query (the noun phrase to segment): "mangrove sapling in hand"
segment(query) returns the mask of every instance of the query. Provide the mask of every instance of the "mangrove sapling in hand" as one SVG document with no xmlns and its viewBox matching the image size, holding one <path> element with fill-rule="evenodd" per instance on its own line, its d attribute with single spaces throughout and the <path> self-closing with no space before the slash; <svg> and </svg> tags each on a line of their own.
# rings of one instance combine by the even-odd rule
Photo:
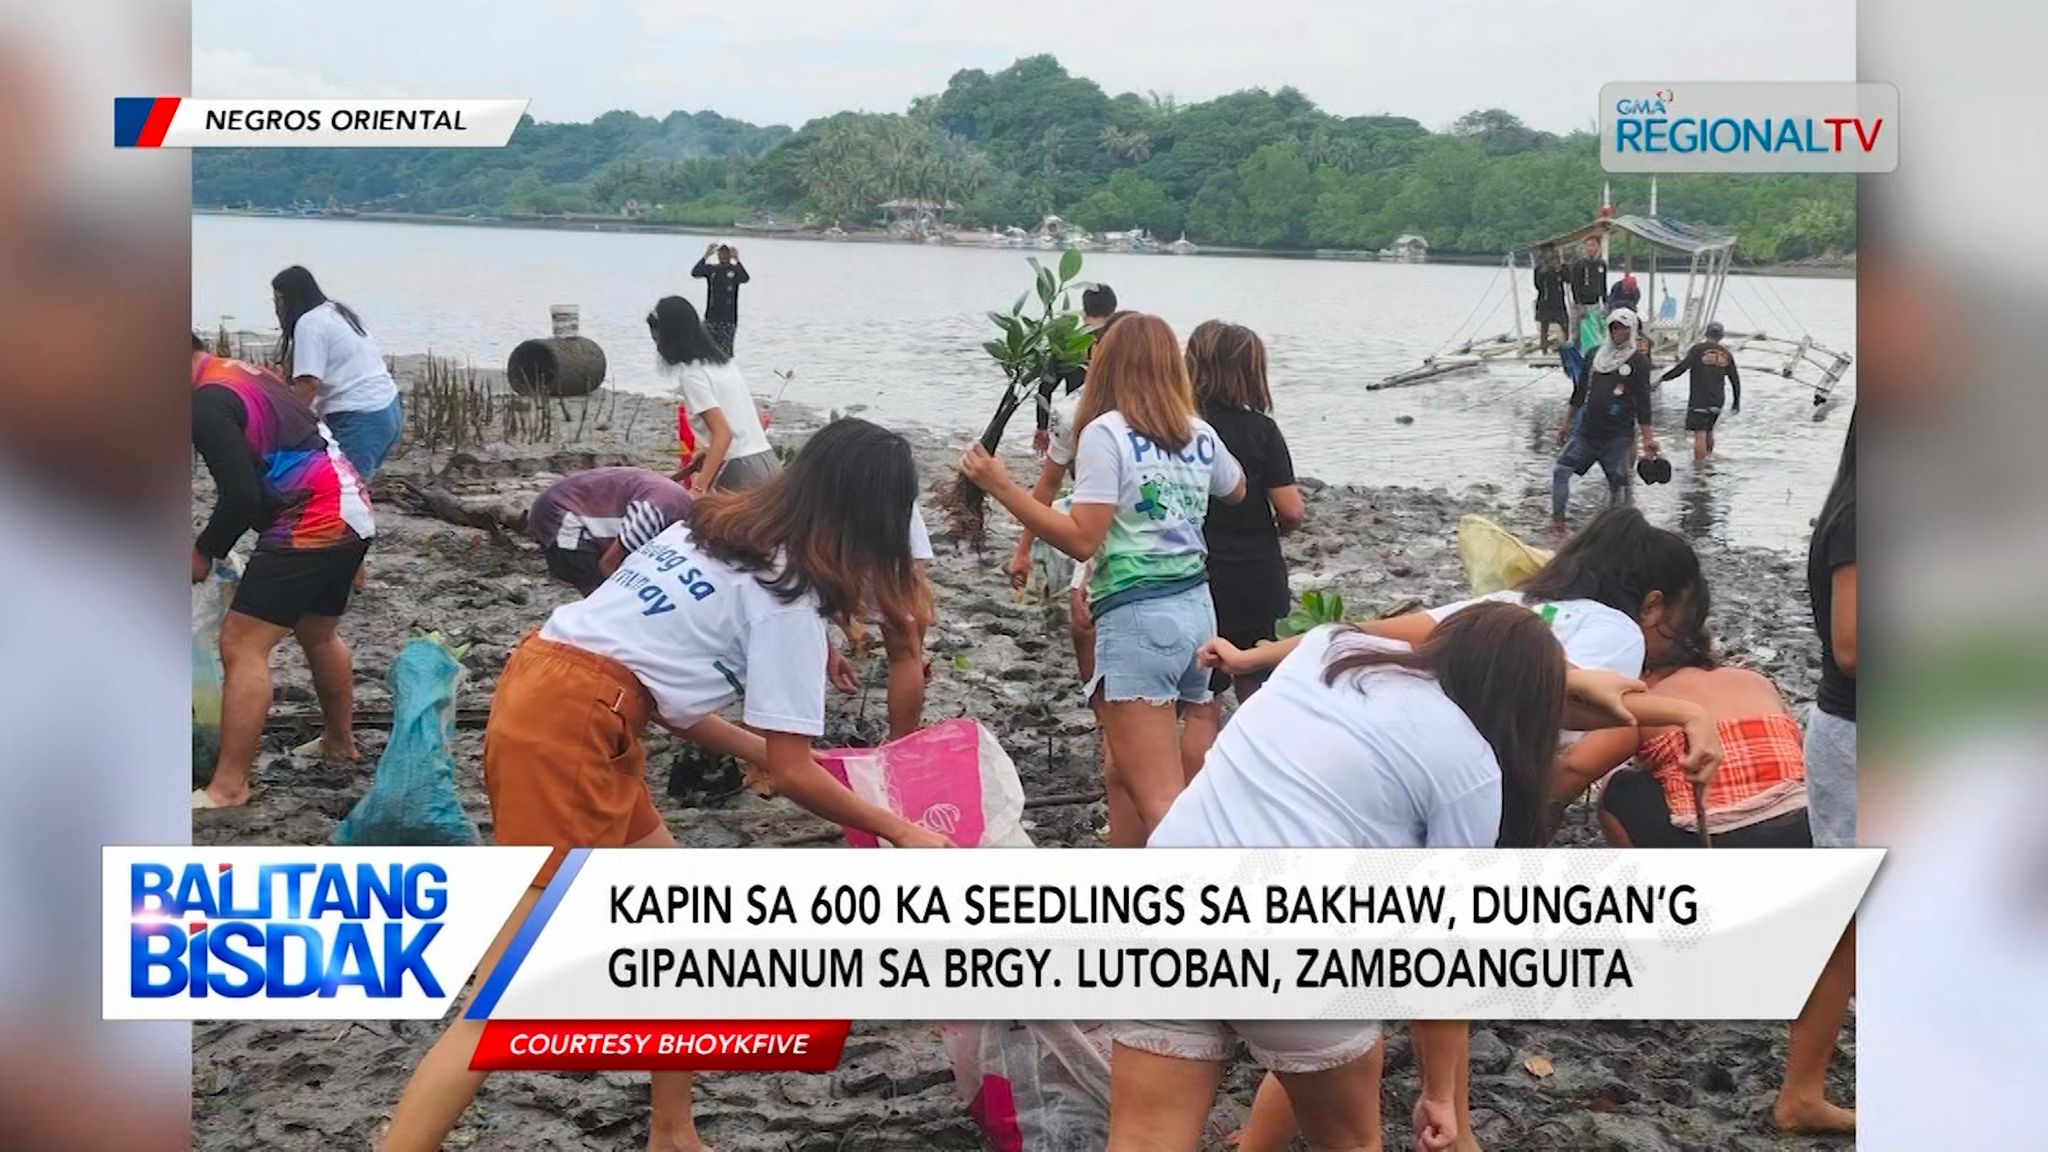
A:
<svg viewBox="0 0 2048 1152">
<path fill-rule="evenodd" d="M 1033 293 L 1021 294 L 1008 312 L 988 313 L 1001 335 L 982 346 L 997 363 L 1007 379 L 1006 389 L 978 442 L 994 456 L 1012 415 L 1029 400 L 1043 405 L 1058 382 L 1086 363 L 1095 336 L 1070 307 L 1070 291 L 1087 286 L 1076 280 L 1083 262 L 1080 251 L 1064 252 L 1057 270 L 1043 267 L 1035 257 L 1027 258 L 1034 270 L 1038 312 L 1027 316 L 1025 308 Z M 956 484 L 946 509 L 955 535 L 970 540 L 978 550 L 985 540 L 985 494 L 963 476 Z"/>
</svg>

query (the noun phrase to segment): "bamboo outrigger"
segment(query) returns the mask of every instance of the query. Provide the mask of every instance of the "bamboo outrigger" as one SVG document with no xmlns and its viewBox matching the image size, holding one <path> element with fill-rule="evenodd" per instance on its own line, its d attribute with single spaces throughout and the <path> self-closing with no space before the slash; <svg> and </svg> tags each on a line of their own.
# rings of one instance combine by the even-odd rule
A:
<svg viewBox="0 0 2048 1152">
<path fill-rule="evenodd" d="M 1368 390 L 1413 386 L 1446 376 L 1499 364 L 1540 365 L 1559 361 L 1556 345 L 1546 352 L 1524 316 L 1520 278 L 1533 273 L 1536 252 L 1553 245 L 1567 259 L 1588 236 L 1598 237 L 1611 268 L 1616 238 L 1624 238 L 1647 249 L 1643 318 L 1652 356 L 1666 363 L 1676 359 L 1698 340 L 1719 311 L 1737 239 L 1657 216 L 1653 186 L 1651 214 L 1614 216 L 1610 206 L 1589 224 L 1506 255 L 1505 267 L 1515 330 L 1488 338 L 1470 337 L 1425 359 L 1420 366 L 1367 385 Z M 1851 355 L 1822 346 L 1807 334 L 1730 331 L 1721 340 L 1746 368 L 1810 385 L 1817 418 L 1825 412 L 1835 387 L 1850 366 Z M 1684 296 L 1671 298 L 1672 308 L 1658 308 L 1657 282 L 1660 259 L 1684 258 Z"/>
</svg>

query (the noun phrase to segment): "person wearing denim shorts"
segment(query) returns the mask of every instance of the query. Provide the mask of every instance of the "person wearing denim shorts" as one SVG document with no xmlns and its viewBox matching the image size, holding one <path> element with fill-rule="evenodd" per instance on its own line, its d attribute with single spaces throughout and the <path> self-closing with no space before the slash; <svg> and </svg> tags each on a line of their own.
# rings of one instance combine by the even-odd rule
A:
<svg viewBox="0 0 2048 1152">
<path fill-rule="evenodd" d="M 1096 347 L 1077 416 L 1071 514 L 1062 514 L 1036 499 L 982 445 L 974 445 L 960 463 L 964 477 L 997 499 L 1033 534 L 1077 559 L 1093 559 L 1086 597 L 1095 626 L 1095 666 L 1086 689 L 1110 751 L 1107 784 L 1111 847 L 1140 847 L 1186 783 L 1179 748 L 1178 706 L 1209 700 L 1208 674 L 1198 664 L 1199 648 L 1214 635 L 1215 615 L 1207 584 L 1207 549 L 1203 527 L 1211 497 L 1234 503 L 1244 499 L 1244 472 L 1214 429 L 1198 417 L 1181 347 L 1170 326 L 1157 317 L 1132 313 L 1119 320 Z"/>
</svg>

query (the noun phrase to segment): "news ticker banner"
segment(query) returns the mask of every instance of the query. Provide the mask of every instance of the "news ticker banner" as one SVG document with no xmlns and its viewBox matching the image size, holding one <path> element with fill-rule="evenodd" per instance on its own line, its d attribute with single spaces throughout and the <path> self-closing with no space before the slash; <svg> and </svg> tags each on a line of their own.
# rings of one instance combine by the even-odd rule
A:
<svg viewBox="0 0 2048 1152">
<path fill-rule="evenodd" d="M 1741 173 L 1887 173 L 1896 170 L 1899 155 L 1898 92 L 1891 84 L 1834 82 L 1614 82 L 1600 88 L 1601 159 L 1605 171 L 1623 173 L 1702 172 Z"/>
<path fill-rule="evenodd" d="M 155 148 L 264 147 L 492 148 L 505 146 L 530 102 L 524 99 L 204 99 L 169 97 L 116 97 L 114 111 L 116 147 Z"/>
<path fill-rule="evenodd" d="M 680 1022 L 735 1021 L 1166 1019 L 1784 1019 L 1796 1014 L 1877 868 L 1882 850 L 1606 851 L 1093 850 L 781 851 L 701 849 L 572 851 L 466 1010 L 493 1030 L 532 1024 L 634 1023 L 649 1037 Z M 445 1013 L 543 861 L 542 849 L 106 848 L 104 865 L 104 1014 L 109 1018 L 429 1019 Z"/>
</svg>

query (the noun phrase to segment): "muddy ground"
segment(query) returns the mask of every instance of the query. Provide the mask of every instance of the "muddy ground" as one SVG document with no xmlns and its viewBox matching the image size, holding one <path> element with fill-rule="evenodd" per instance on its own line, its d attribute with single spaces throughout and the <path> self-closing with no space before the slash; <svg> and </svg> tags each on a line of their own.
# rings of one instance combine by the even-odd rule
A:
<svg viewBox="0 0 2048 1152">
<path fill-rule="evenodd" d="M 547 578 L 537 548 L 517 532 L 456 525 L 441 516 L 514 523 L 535 493 L 564 471 L 617 462 L 673 467 L 674 409 L 659 400 L 606 394 L 586 414 L 571 400 L 546 442 L 507 441 L 500 417 L 482 445 L 425 447 L 413 435 L 378 476 L 369 590 L 353 604 L 344 631 L 355 651 L 358 709 L 385 707 L 388 663 L 415 630 L 434 629 L 469 648 L 461 705 L 484 707 L 509 650 L 574 591 Z M 1475 1027 L 1472 1043 L 1475 1130 L 1488 1149 L 1793 1149 L 1850 1147 L 1850 1141 L 1777 1137 L 1767 1119 L 1787 1048 L 1782 1023 L 1537 1023 Z M 1015 525 L 996 511 L 984 555 L 953 539 L 927 499 L 938 557 L 932 571 L 939 609 L 927 719 L 972 715 L 999 734 L 1033 798 L 1099 794 L 1095 727 L 1073 684 L 1064 625 L 1039 606 L 1015 604 L 1000 571 Z M 194 1025 L 194 1146 L 202 1150 L 367 1148 L 439 1024 L 239 1022 Z M 697 1112 L 702 1135 L 722 1151 L 979 1148 L 931 1025 L 862 1023 L 833 1074 L 710 1074 L 699 1079 Z M 1478 510 L 1533 538 L 1548 506 L 1536 488 L 1465 493 L 1324 486 L 1308 480 L 1309 525 L 1285 544 L 1298 587 L 1335 587 L 1355 613 L 1452 600 L 1466 591 L 1452 533 L 1459 514 Z M 308 716 L 303 726 L 268 736 L 248 808 L 197 814 L 195 844 L 322 844 L 370 783 L 384 734 L 363 729 L 361 767 L 298 767 L 284 750 L 318 732 L 304 661 L 287 648 L 277 657 L 277 716 Z M 645 1076 L 516 1074 L 489 1080 L 446 1146 L 484 1149 L 625 1149 L 646 1139 Z M 1810 699 L 1818 669 L 1798 557 L 1702 543 L 1702 557 L 1715 584 L 1715 625 L 1731 657 L 1771 674 L 1794 700 Z M 788 804 L 743 796 L 706 803 L 677 801 L 665 789 L 670 753 L 658 735 L 649 742 L 652 791 L 684 846 L 765 846 L 832 839 L 829 826 Z M 1045 847 L 1099 847 L 1106 814 L 1097 799 L 1034 808 L 1031 835 Z M 1416 1072 L 1400 1029 L 1393 1030 L 1383 1099 L 1389 1148 L 1405 1147 Z M 885 713 L 877 654 L 864 695 L 831 700 L 828 740 L 879 738 Z M 455 750 L 458 790 L 486 837 L 491 823 L 479 776 L 481 731 L 462 729 Z M 1220 1139 L 1247 1106 L 1257 1073 L 1241 1061 L 1229 1076 L 1211 1130 Z M 956 439 L 913 430 L 928 487 L 950 484 Z M 1837 1055 L 1830 1095 L 1850 1103 L 1854 1078 L 1853 1023 Z M 796 440 L 827 415 L 786 408 L 774 413 L 776 438 Z M 1598 840 L 1582 802 L 1559 838 L 1574 845 Z M 195 472 L 194 521 L 211 505 L 211 483 Z M 1523 1064 L 1547 1056 L 1556 1072 L 1539 1080 Z M 1012 469 L 1027 474 L 1020 444 Z"/>
</svg>

